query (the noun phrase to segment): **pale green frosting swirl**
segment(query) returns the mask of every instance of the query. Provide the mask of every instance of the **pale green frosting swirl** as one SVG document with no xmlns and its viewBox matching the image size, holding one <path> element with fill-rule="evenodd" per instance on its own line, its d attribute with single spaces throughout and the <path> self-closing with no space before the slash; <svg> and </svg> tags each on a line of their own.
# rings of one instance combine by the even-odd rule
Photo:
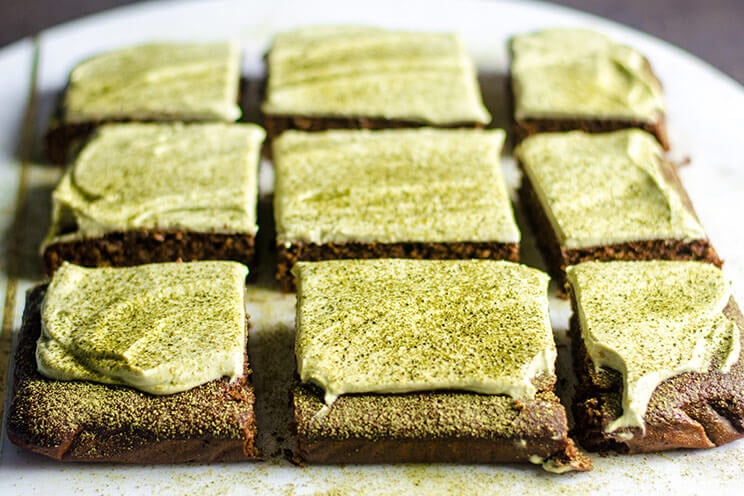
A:
<svg viewBox="0 0 744 496">
<path fill-rule="evenodd" d="M 264 131 L 256 125 L 219 123 L 201 124 L 134 124 L 105 124 L 83 149 L 71 167 L 64 175 L 53 193 L 53 224 L 46 243 L 63 239 L 98 236 L 108 232 L 138 229 L 181 229 L 199 232 L 237 232 L 254 234 L 256 230 L 257 168 Z"/>
<path fill-rule="evenodd" d="M 511 70 L 516 119 L 539 118 L 582 117 L 594 119 L 628 119 L 654 123 L 663 115 L 665 105 L 661 86 L 643 56 L 634 49 L 616 43 L 604 35 L 588 30 L 559 28 L 514 36 L 511 46 L 513 57 Z"/>
<path fill-rule="evenodd" d="M 640 262 L 590 262 L 568 267 L 567 275 L 576 299 L 582 339 L 596 369 L 610 367 L 623 375 L 623 415 L 608 425 L 608 433 L 627 426 L 645 429 L 644 417 L 650 397 L 660 382 L 685 372 L 707 372 L 713 366 L 725 372 L 737 361 L 740 353 L 740 329 L 722 313 L 731 296 L 730 287 L 721 270 L 711 264 L 691 261 L 644 261 Z"/>
<path fill-rule="evenodd" d="M 298 372 L 302 381 L 316 384 L 324 389 L 326 403 L 330 404 L 340 395 L 350 393 L 397 393 L 428 390 L 457 389 L 489 394 L 506 394 L 518 399 L 532 398 L 536 391 L 532 380 L 543 374 L 553 374 L 556 351 L 549 319 L 547 292 L 549 277 L 538 270 L 510 262 L 486 260 L 448 261 L 434 260 L 378 259 L 374 260 L 343 260 L 320 262 L 298 262 L 293 270 L 298 280 L 296 354 Z"/>
<path fill-rule="evenodd" d="M 36 350 L 37 365 L 42 374 L 57 380 L 82 380 L 130 386 L 152 394 L 173 394 L 222 377 L 235 379 L 243 375 L 246 340 L 246 318 L 244 302 L 246 267 L 234 262 L 211 261 L 206 262 L 154 264 L 125 268 L 85 268 L 65 263 L 56 272 L 47 290 L 41 309 L 42 331 Z"/>
<path fill-rule="evenodd" d="M 670 184 L 662 172 L 662 149 L 651 135 L 639 130 L 631 129 L 603 134 L 589 134 L 578 131 L 563 133 L 549 133 L 534 135 L 524 140 L 515 151 L 548 217 L 561 245 L 568 248 L 577 248 L 635 241 L 661 239 L 705 239 L 706 235 L 700 223 L 684 204 L 679 194 Z"/>
<path fill-rule="evenodd" d="M 241 115 L 238 99 L 240 74 L 240 52 L 236 43 L 219 42 L 215 43 L 155 43 L 122 48 L 93 57 L 81 63 L 72 70 L 64 101 L 64 120 L 71 123 L 78 122 L 114 120 L 209 120 L 236 121 Z"/>
<path fill-rule="evenodd" d="M 262 108 L 265 113 L 284 115 L 372 117 L 415 121 L 440 125 L 475 122 L 486 124 L 492 119 L 482 103 L 474 65 L 458 37 L 453 34 L 401 32 L 368 27 L 338 27 L 303 28 L 277 35 L 268 57 L 269 71 L 267 97 Z"/>
<path fill-rule="evenodd" d="M 360 131 L 341 130 L 318 133 L 284 132 L 274 143 L 273 153 L 276 173 L 274 204 L 278 242 L 290 244 L 296 241 L 319 243 L 356 241 L 388 243 L 403 242 L 493 242 L 516 243 L 520 238 L 501 170 L 500 154 L 504 138 L 503 130 L 445 130 L 424 128 L 412 130 Z"/>
</svg>

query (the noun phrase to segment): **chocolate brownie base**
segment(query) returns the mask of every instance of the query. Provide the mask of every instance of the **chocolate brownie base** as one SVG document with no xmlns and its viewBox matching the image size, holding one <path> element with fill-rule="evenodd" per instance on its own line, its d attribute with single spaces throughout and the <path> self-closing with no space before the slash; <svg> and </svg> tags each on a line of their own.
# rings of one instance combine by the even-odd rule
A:
<svg viewBox="0 0 744 496">
<path fill-rule="evenodd" d="M 115 119 L 91 121 L 76 123 L 65 122 L 64 115 L 64 90 L 57 101 L 55 112 L 50 119 L 43 141 L 47 158 L 51 164 L 61 166 L 70 162 L 84 142 L 89 139 L 97 127 L 104 124 L 125 123 L 131 122 L 154 123 L 180 122 L 189 123 L 205 122 L 187 119 L 154 120 L 150 119 L 137 120 L 131 119 Z M 247 79 L 241 78 L 239 89 L 238 103 L 243 107 L 243 97 L 250 83 Z"/>
<path fill-rule="evenodd" d="M 255 255 L 255 236 L 247 234 L 201 233 L 172 230 L 138 230 L 105 234 L 102 237 L 52 243 L 44 249 L 43 255 L 46 272 L 50 275 L 65 261 L 79 265 L 92 267 L 105 266 L 130 266 L 148 263 L 180 261 L 215 260 L 234 260 L 253 267 Z"/>
<path fill-rule="evenodd" d="M 609 132 L 631 128 L 639 128 L 653 135 L 664 149 L 668 151 L 670 146 L 666 125 L 666 119 L 663 114 L 654 122 L 646 122 L 637 120 L 576 118 L 535 118 L 517 119 L 514 112 L 515 106 L 511 74 L 507 78 L 506 91 L 509 104 L 509 113 L 511 117 L 514 143 L 518 143 L 527 137 L 538 133 L 553 132 L 563 132 L 575 130 L 579 130 L 590 133 L 598 133 Z"/>
<path fill-rule="evenodd" d="M 312 132 L 336 129 L 387 129 L 428 127 L 447 128 L 483 128 L 482 123 L 471 122 L 455 123 L 448 125 L 434 125 L 422 122 L 368 117 L 331 117 L 292 115 L 294 116 L 265 114 L 264 119 L 264 126 L 267 132 L 268 141 L 272 140 L 283 132 L 289 130 L 295 130 Z"/>
<path fill-rule="evenodd" d="M 62 461 L 83 462 L 158 463 L 237 461 L 257 459 L 258 455 L 254 442 L 256 435 L 253 389 L 248 380 L 250 373 L 246 357 L 244 377 L 232 382 L 222 379 L 210 382 L 185 392 L 162 396 L 155 396 L 129 388 L 82 381 L 58 381 L 46 378 L 37 371 L 35 356 L 36 343 L 40 333 L 40 307 L 46 287 L 40 286 L 29 292 L 19 340 L 16 350 L 12 402 L 7 420 L 8 437 L 13 443 L 30 451 Z"/>
<path fill-rule="evenodd" d="M 580 337 L 579 323 L 576 314 L 576 302 L 572 301 L 574 310 L 569 333 L 572 343 L 574 369 L 578 380 L 572 408 L 575 420 L 574 434 L 581 445 L 590 451 L 628 453 L 651 452 L 681 448 L 709 448 L 725 444 L 744 437 L 744 355 L 740 357 L 728 374 L 715 371 L 705 373 L 684 373 L 662 382 L 653 393 L 645 417 L 645 435 L 638 429 L 634 429 L 634 437 L 625 440 L 619 435 L 605 432 L 605 428 L 622 414 L 622 378 L 619 372 L 606 368 L 596 371 Z M 731 299 L 723 314 L 737 322 L 740 329 L 744 329 L 744 318 L 735 302 Z M 744 334 L 741 338 L 744 347 Z"/>
<path fill-rule="evenodd" d="M 276 277 L 283 292 L 292 292 L 296 290 L 295 279 L 290 270 L 297 261 L 314 261 L 348 259 L 403 258 L 412 259 L 493 259 L 519 262 L 519 243 L 479 242 L 427 243 L 420 242 L 398 243 L 367 243 L 357 242 L 320 244 L 297 242 L 287 246 L 281 243 L 277 243 L 277 266 Z"/>
<path fill-rule="evenodd" d="M 474 463 L 546 462 L 556 471 L 585 471 L 591 469 L 591 461 L 580 453 L 568 435 L 565 410 L 551 390 L 540 390 L 532 401 L 521 402 L 504 395 L 485 395 L 463 392 L 433 392 L 398 394 L 342 395 L 325 413 L 321 390 L 309 385 L 295 384 L 292 391 L 297 437 L 296 457 L 305 462 L 318 464 L 367 463 Z"/>
<path fill-rule="evenodd" d="M 662 116 L 658 121 L 651 123 L 640 121 L 626 120 L 583 119 L 579 118 L 545 119 L 524 119 L 515 121 L 513 129 L 516 143 L 533 134 L 549 132 L 561 132 L 575 130 L 579 130 L 590 133 L 601 133 L 630 128 L 639 128 L 653 135 L 666 151 L 670 149 L 666 128 L 665 120 Z"/>
<path fill-rule="evenodd" d="M 632 261 L 660 259 L 665 260 L 697 260 L 715 264 L 720 267 L 723 263 L 708 239 L 688 240 L 663 239 L 632 241 L 608 245 L 579 248 L 568 248 L 561 246 L 548 218 L 528 176 L 523 173 L 519 196 L 535 234 L 536 240 L 551 277 L 558 283 L 558 295 L 567 298 L 565 270 L 567 266 L 594 260 L 604 261 L 619 260 L 628 260 Z M 690 201 L 672 165 L 664 162 L 663 168 L 665 176 L 680 195 L 685 205 L 694 216 Z"/>
</svg>

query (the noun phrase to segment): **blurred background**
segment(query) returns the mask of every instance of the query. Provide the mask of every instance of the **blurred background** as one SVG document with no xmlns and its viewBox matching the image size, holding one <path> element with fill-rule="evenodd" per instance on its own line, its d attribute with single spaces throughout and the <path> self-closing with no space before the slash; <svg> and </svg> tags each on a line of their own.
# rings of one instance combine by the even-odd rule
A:
<svg viewBox="0 0 744 496">
<path fill-rule="evenodd" d="M 555 0 L 548 2 L 568 6 L 613 20 L 648 33 L 672 43 L 698 56 L 744 84 L 744 0 Z M 0 47 L 59 23 L 119 6 L 141 2 L 144 0 L 0 0 Z"/>
</svg>

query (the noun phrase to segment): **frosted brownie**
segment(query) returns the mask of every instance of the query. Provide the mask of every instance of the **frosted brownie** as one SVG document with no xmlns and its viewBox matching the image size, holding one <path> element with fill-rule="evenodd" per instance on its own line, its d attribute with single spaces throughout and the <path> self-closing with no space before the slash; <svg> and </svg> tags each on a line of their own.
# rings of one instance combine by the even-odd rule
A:
<svg viewBox="0 0 744 496">
<path fill-rule="evenodd" d="M 500 130 L 445 130 L 425 128 L 412 130 L 340 130 L 315 133 L 288 131 L 274 141 L 273 152 L 276 175 L 274 203 L 278 256 L 277 278 L 285 291 L 293 290 L 294 282 L 290 269 L 299 260 L 320 260 L 346 258 L 423 258 L 446 259 L 486 258 L 518 260 L 520 233 L 515 222 L 509 196 L 501 171 L 500 155 L 505 133 Z"/>
<path fill-rule="evenodd" d="M 448 261 L 390 259 L 301 262 L 294 269 L 299 279 L 295 347 L 299 380 L 292 390 L 297 433 L 297 456 L 308 463 L 400 463 L 423 462 L 474 463 L 531 462 L 553 472 L 589 470 L 592 462 L 578 452 L 568 434 L 565 411 L 554 392 L 556 350 L 548 314 L 547 275 L 537 270 L 510 262 L 486 260 Z"/>
<path fill-rule="evenodd" d="M 26 449 L 62 461 L 144 463 L 170 463 L 250 460 L 257 457 L 253 389 L 250 383 L 246 347 L 248 318 L 244 305 L 246 267 L 234 262 L 148 264 L 132 268 L 84 268 L 65 263 L 47 285 L 39 286 L 29 293 L 15 358 L 14 383 L 7 430 L 10 441 Z"/>
<path fill-rule="evenodd" d="M 257 189 L 257 169 L 261 146 L 265 133 L 260 127 L 250 124 L 155 124 L 132 123 L 102 125 L 66 172 L 53 193 L 52 224 L 42 249 L 47 272 L 51 273 L 65 260 L 85 266 L 125 266 L 145 263 L 184 260 L 227 259 L 252 264 L 255 250 Z"/>
<path fill-rule="evenodd" d="M 61 164 L 68 162 L 70 146 L 84 140 L 99 124 L 109 122 L 136 121 L 145 122 L 182 121 L 186 122 L 215 121 L 231 122 L 239 119 L 242 113 L 238 104 L 240 75 L 240 51 L 236 43 L 222 42 L 204 43 L 153 43 L 122 48 L 95 56 L 80 63 L 71 72 L 68 85 L 59 104 L 57 113 L 52 119 L 46 139 L 47 154 L 53 163 Z"/>
<path fill-rule="evenodd" d="M 535 229 L 537 241 L 552 276 L 560 282 L 565 280 L 564 270 L 567 266 L 590 260 L 642 260 L 657 259 L 700 260 L 722 265 L 695 214 L 673 166 L 663 160 L 661 147 L 647 132 L 633 129 L 609 133 L 591 134 L 576 131 L 564 133 L 546 133 L 528 137 L 514 151 L 524 173 L 519 196 Z"/>
<path fill-rule="evenodd" d="M 267 58 L 268 81 L 265 100 L 262 107 L 269 137 L 274 138 L 287 129 L 311 131 L 339 128 L 365 128 L 369 129 L 428 126 L 451 127 L 481 127 L 492 120 L 482 102 L 475 67 L 459 38 L 455 34 L 393 31 L 370 27 L 335 26 L 331 27 L 308 27 L 277 34 Z"/>
<path fill-rule="evenodd" d="M 630 127 L 643 129 L 653 134 L 665 149 L 669 148 L 665 122 L 665 104 L 661 85 L 646 58 L 634 49 L 617 43 L 602 34 L 582 29 L 546 29 L 545 30 L 514 36 L 511 41 L 511 88 L 517 141 L 535 133 L 577 130 L 589 132 L 607 132 Z"/>
<path fill-rule="evenodd" d="M 744 437 L 744 361 L 741 355 L 744 321 L 721 270 L 712 265 L 699 262 L 659 261 L 638 262 L 587 262 L 568 268 L 574 311 L 571 328 L 574 351 L 574 366 L 579 380 L 574 401 L 575 432 L 582 445 L 592 451 L 616 451 L 622 453 L 648 452 L 680 448 L 710 448 Z"/>
</svg>

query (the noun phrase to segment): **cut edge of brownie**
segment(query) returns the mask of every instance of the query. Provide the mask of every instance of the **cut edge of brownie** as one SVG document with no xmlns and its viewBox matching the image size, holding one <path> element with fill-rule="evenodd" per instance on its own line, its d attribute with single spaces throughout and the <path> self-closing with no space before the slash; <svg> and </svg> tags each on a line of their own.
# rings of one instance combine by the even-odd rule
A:
<svg viewBox="0 0 744 496">
<path fill-rule="evenodd" d="M 183 261 L 214 260 L 231 260 L 240 262 L 254 269 L 256 250 L 254 234 L 207 232 L 193 232 L 177 230 L 154 229 L 111 232 L 98 237 L 87 237 L 82 239 L 53 241 L 43 248 L 43 256 L 46 273 L 50 276 L 65 261 L 79 265 L 91 267 L 106 266 L 122 267 L 149 263 Z"/>
<path fill-rule="evenodd" d="M 276 277 L 282 291 L 286 293 L 296 291 L 295 278 L 291 271 L 297 261 L 318 261 L 344 259 L 367 259 L 392 258 L 447 260 L 460 259 L 487 259 L 504 260 L 519 262 L 519 243 L 481 242 L 421 242 L 375 243 L 354 242 L 336 243 L 331 242 L 322 244 L 299 242 L 294 242 L 288 245 L 277 241 L 277 258 Z"/>
<path fill-rule="evenodd" d="M 291 387 L 297 437 L 296 458 L 304 462 L 316 464 L 370 463 L 525 463 L 542 464 L 546 470 L 558 473 L 591 470 L 592 461 L 580 452 L 568 434 L 565 409 L 550 387 L 540 389 L 535 398 L 526 402 L 517 401 L 503 395 L 485 395 L 460 391 L 435 391 L 399 394 L 364 394 L 342 395 L 326 412 L 322 392 L 315 386 L 297 383 Z"/>
<path fill-rule="evenodd" d="M 40 307 L 47 287 L 43 283 L 28 292 L 21 331 L 15 352 L 15 362 L 11 404 L 7 419 L 7 433 L 10 440 L 20 448 L 64 462 L 171 463 L 251 461 L 261 459 L 255 444 L 257 432 L 254 408 L 255 398 L 246 349 L 243 377 L 231 382 L 224 378 L 212 381 L 187 391 L 165 396 L 155 396 L 122 386 L 113 386 L 80 381 L 58 381 L 44 377 L 37 371 L 35 356 L 36 343 L 41 331 Z M 96 411 L 85 412 L 86 399 L 91 400 Z"/>
<path fill-rule="evenodd" d="M 666 118 L 664 114 L 659 115 L 657 119 L 652 122 L 630 119 L 578 117 L 528 118 L 517 119 L 515 113 L 515 103 L 512 76 L 510 72 L 507 76 L 506 91 L 510 117 L 512 125 L 513 143 L 517 144 L 529 136 L 540 133 L 553 132 L 563 132 L 578 130 L 590 133 L 600 133 L 616 131 L 621 129 L 636 128 L 641 129 L 653 135 L 665 151 L 669 151 L 671 147 L 667 131 Z"/>
<path fill-rule="evenodd" d="M 577 303 L 572 293 L 571 302 L 573 310 L 568 334 L 572 343 L 573 367 L 577 380 L 572 406 L 575 423 L 572 434 L 583 448 L 600 453 L 615 452 L 622 454 L 652 452 L 683 448 L 711 448 L 744 438 L 744 355 L 740 357 L 729 373 L 710 371 L 706 373 L 687 372 L 663 381 L 656 388 L 649 401 L 649 408 L 644 416 L 645 434 L 638 428 L 632 429 L 633 437 L 628 439 L 621 433 L 606 433 L 605 428 L 622 414 L 622 377 L 620 373 L 609 368 L 596 369 L 583 344 L 577 313 Z M 732 297 L 722 312 L 730 319 L 735 321 L 740 329 L 744 329 L 744 317 Z M 744 332 L 740 337 L 744 347 Z"/>
<path fill-rule="evenodd" d="M 366 129 L 370 130 L 391 129 L 429 127 L 442 128 L 446 129 L 469 128 L 479 129 L 485 127 L 481 122 L 464 122 L 441 125 L 420 121 L 359 116 L 315 116 L 264 114 L 264 124 L 267 134 L 267 142 L 271 141 L 285 131 L 290 130 L 313 132 L 337 129 Z"/>
<path fill-rule="evenodd" d="M 565 269 L 570 265 L 596 260 L 600 261 L 623 260 L 635 261 L 660 259 L 665 260 L 695 260 L 709 262 L 721 268 L 723 262 L 708 239 L 685 240 L 667 239 L 640 240 L 606 245 L 577 248 L 568 248 L 561 246 L 556 234 L 527 174 L 523 172 L 521 185 L 518 192 L 520 201 L 535 233 L 536 241 L 551 276 L 558 284 L 558 295 L 564 298 L 568 297 Z M 673 165 L 667 162 L 662 162 L 662 170 L 666 179 L 679 195 L 688 211 L 697 219 L 690 200 L 679 179 Z M 519 163 L 520 170 L 524 171 L 523 165 Z"/>
<path fill-rule="evenodd" d="M 193 124 L 215 122 L 227 122 L 229 121 L 182 119 L 177 118 L 157 119 L 153 118 L 143 119 L 135 119 L 127 118 L 94 120 L 79 122 L 66 122 L 64 101 L 67 88 L 65 88 L 58 97 L 54 111 L 49 120 L 46 132 L 43 138 L 44 151 L 48 160 L 52 165 L 63 166 L 69 163 L 71 159 L 75 156 L 85 142 L 89 140 L 99 126 L 107 124 L 142 123 L 180 123 Z M 243 102 L 244 95 L 250 82 L 246 79 L 241 77 L 239 87 L 238 102 L 242 115 L 246 114 Z"/>
</svg>

